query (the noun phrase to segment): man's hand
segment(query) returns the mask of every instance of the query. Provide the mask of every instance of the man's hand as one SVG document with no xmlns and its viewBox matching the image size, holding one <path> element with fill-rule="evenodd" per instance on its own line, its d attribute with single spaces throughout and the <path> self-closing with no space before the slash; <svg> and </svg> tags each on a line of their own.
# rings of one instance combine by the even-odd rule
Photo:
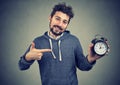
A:
<svg viewBox="0 0 120 85">
<path fill-rule="evenodd" d="M 95 54 L 92 52 L 93 44 L 90 44 L 88 50 L 88 54 L 87 58 L 90 63 L 91 63 L 103 57 L 104 56 L 99 56 L 96 54 Z"/>
<path fill-rule="evenodd" d="M 35 45 L 33 41 L 30 48 L 30 51 L 26 54 L 25 58 L 27 61 L 36 60 L 41 60 L 42 56 L 44 52 L 51 52 L 51 49 L 37 49 L 36 50 Z"/>
</svg>

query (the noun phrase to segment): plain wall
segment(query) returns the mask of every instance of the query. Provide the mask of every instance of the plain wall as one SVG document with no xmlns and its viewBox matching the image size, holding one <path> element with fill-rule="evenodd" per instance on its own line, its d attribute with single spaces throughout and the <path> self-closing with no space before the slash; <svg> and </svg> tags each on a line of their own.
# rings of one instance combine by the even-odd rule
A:
<svg viewBox="0 0 120 85">
<path fill-rule="evenodd" d="M 0 0 L 0 85 L 41 85 L 40 75 L 39 74 L 39 70 L 37 62 L 34 63 L 29 70 L 24 71 L 20 71 L 18 67 L 18 62 L 20 58 L 34 39 L 35 38 L 41 35 L 46 31 L 49 30 L 49 23 L 48 19 L 52 9 L 54 5 L 58 3 L 59 2 L 66 2 L 67 4 L 72 6 L 74 11 L 75 16 L 74 17 L 71 21 L 68 27 L 68 30 L 70 30 L 72 34 L 76 35 L 79 39 L 82 45 L 84 52 L 85 56 L 87 53 L 88 46 L 96 34 L 101 34 L 105 36 L 107 38 L 110 45 L 110 52 L 108 56 L 105 56 L 99 60 L 98 60 L 96 64 L 91 71 L 87 72 L 78 70 L 77 73 L 78 75 L 79 85 L 120 85 L 120 64 L 119 66 L 120 56 L 119 47 L 120 41 L 119 37 L 120 19 L 120 2 L 115 0 Z"/>
</svg>

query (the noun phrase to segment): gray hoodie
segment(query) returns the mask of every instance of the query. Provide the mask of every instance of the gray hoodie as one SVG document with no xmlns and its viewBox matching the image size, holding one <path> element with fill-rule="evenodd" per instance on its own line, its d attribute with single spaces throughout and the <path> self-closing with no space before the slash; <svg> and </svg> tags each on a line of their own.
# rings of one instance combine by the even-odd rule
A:
<svg viewBox="0 0 120 85">
<path fill-rule="evenodd" d="M 77 70 L 76 67 L 83 71 L 87 71 L 91 69 L 93 66 L 93 64 L 90 64 L 85 56 L 84 56 L 81 45 L 78 39 L 68 31 L 65 31 L 62 36 L 58 39 L 56 40 L 49 37 L 47 32 L 42 36 L 35 38 L 35 40 L 33 41 L 35 44 L 35 48 L 40 49 L 48 49 L 48 48 L 52 49 L 52 52 L 48 52 L 44 53 L 42 59 L 40 60 L 38 60 L 39 67 L 40 69 L 40 73 L 42 84 L 43 85 L 78 85 L 78 83 L 76 71 Z M 19 66 L 20 70 L 25 70 L 29 68 L 31 64 L 35 61 L 29 61 L 29 62 L 25 60 L 25 56 L 28 51 L 29 51 L 30 47 L 29 47 L 27 51 L 25 53 L 20 59 L 19 62 Z"/>
</svg>

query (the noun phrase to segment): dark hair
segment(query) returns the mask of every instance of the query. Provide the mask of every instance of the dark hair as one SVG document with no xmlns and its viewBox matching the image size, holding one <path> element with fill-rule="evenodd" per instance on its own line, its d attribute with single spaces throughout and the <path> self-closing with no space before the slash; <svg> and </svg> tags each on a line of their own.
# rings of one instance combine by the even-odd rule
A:
<svg viewBox="0 0 120 85">
<path fill-rule="evenodd" d="M 62 3 L 60 3 L 58 4 L 53 7 L 53 11 L 51 13 L 51 17 L 53 17 L 56 12 L 56 11 L 60 11 L 66 14 L 70 17 L 69 22 L 70 20 L 70 19 L 74 17 L 74 12 L 73 14 L 72 7 L 70 6 L 66 6 L 66 3 L 64 2 Z"/>
</svg>

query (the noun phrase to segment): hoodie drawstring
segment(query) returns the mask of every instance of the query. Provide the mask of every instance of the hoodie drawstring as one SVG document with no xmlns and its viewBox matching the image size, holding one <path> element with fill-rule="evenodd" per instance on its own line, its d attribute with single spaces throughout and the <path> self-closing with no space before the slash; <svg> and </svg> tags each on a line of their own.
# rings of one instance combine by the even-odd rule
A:
<svg viewBox="0 0 120 85">
<path fill-rule="evenodd" d="M 50 47 L 52 51 L 53 58 L 56 59 L 56 57 L 53 51 L 52 41 L 53 40 L 49 39 Z"/>
<path fill-rule="evenodd" d="M 62 61 L 61 49 L 60 48 L 61 41 L 59 39 L 58 43 L 59 51 L 59 60 Z M 52 53 L 54 59 L 56 59 L 56 57 L 53 51 L 53 48 L 52 41 L 53 40 L 49 39 L 50 47 L 52 50 L 51 54 Z"/>
<path fill-rule="evenodd" d="M 59 60 L 62 61 L 61 49 L 60 48 L 61 41 L 59 40 L 58 44 L 59 48 Z"/>
</svg>

